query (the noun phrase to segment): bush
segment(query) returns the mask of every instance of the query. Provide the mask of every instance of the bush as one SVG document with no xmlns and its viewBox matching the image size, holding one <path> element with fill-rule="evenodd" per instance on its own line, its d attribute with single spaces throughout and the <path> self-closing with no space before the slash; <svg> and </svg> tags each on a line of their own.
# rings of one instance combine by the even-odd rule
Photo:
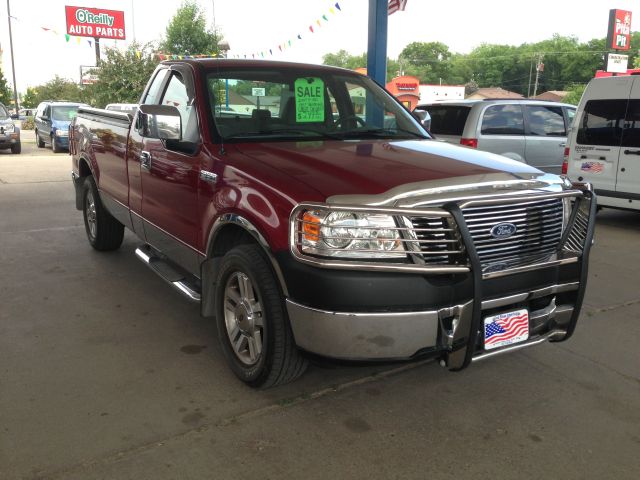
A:
<svg viewBox="0 0 640 480">
<path fill-rule="evenodd" d="M 27 117 L 26 119 L 22 121 L 21 129 L 24 130 L 34 130 L 34 118 L 32 117 Z"/>
</svg>

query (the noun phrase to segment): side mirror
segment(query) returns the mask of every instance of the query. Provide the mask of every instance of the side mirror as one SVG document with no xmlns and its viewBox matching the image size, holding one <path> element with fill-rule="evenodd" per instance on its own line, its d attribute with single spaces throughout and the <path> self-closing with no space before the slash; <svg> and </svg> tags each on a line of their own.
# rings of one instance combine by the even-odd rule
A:
<svg viewBox="0 0 640 480">
<path fill-rule="evenodd" d="M 428 131 L 430 130 L 431 120 L 430 114 L 425 110 L 413 110 L 412 114 L 417 121 Z"/>
<path fill-rule="evenodd" d="M 13 114 L 9 117 L 13 120 L 17 120 L 19 119 L 19 115 L 17 114 Z"/>
<path fill-rule="evenodd" d="M 182 129 L 180 113 L 176 107 L 165 105 L 141 105 L 138 112 L 136 128 L 141 136 L 148 138 L 152 138 L 166 140 L 175 140 L 180 141 Z"/>
</svg>

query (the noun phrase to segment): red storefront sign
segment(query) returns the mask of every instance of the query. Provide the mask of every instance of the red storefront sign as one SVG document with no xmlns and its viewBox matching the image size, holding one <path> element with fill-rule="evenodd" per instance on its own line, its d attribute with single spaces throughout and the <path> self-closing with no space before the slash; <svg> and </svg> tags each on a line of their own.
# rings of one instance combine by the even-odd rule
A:
<svg viewBox="0 0 640 480">
<path fill-rule="evenodd" d="M 125 40 L 125 28 L 124 11 L 119 11 L 85 7 L 69 6 L 65 6 L 66 19 L 67 25 L 67 34 L 75 36 L 80 36 L 121 40 Z"/>
<path fill-rule="evenodd" d="M 631 24 L 632 12 L 623 10 L 611 9 L 609 17 L 609 25 L 607 39 L 608 48 L 616 50 L 630 50 L 631 30 Z"/>
</svg>

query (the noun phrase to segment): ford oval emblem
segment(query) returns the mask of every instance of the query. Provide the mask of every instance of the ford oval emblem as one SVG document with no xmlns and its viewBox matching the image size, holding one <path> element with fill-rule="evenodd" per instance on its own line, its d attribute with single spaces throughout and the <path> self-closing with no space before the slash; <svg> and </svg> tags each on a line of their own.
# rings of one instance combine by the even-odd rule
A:
<svg viewBox="0 0 640 480">
<path fill-rule="evenodd" d="M 515 224 L 511 223 L 501 223 L 496 225 L 491 228 L 490 233 L 493 238 L 500 239 L 505 239 L 510 237 L 517 232 L 517 228 Z"/>
</svg>

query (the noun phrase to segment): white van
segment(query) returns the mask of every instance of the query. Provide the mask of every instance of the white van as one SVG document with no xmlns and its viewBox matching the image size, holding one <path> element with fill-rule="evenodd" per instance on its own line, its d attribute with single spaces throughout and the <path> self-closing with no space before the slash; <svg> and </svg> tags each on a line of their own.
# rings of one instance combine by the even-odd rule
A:
<svg viewBox="0 0 640 480">
<path fill-rule="evenodd" d="M 569 134 L 563 170 L 572 181 L 591 182 L 598 196 L 598 205 L 617 208 L 640 210 L 640 76 L 619 76 L 592 79 L 585 90 L 579 105 L 574 122 Z"/>
</svg>

